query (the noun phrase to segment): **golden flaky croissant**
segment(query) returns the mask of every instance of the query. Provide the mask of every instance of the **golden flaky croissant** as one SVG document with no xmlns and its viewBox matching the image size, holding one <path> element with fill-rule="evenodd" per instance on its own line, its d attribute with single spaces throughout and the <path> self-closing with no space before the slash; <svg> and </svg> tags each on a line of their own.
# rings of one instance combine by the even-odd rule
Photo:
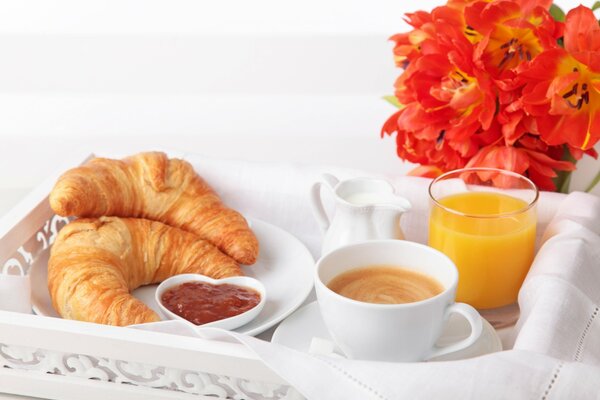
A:
<svg viewBox="0 0 600 400">
<path fill-rule="evenodd" d="M 121 326 L 160 320 L 159 316 L 142 302 L 133 297 L 130 292 L 139 286 L 160 282 L 173 275 L 184 273 L 198 273 L 215 278 L 243 275 L 239 265 L 231 258 L 219 251 L 214 245 L 188 232 L 157 222 L 141 219 L 132 219 L 109 217 L 102 217 L 98 219 L 81 219 L 70 223 L 61 230 L 52 248 L 48 268 L 48 285 L 54 308 L 64 318 Z"/>
<path fill-rule="evenodd" d="M 211 242 L 224 252 L 242 264 L 253 264 L 258 256 L 258 241 L 245 220 L 239 213 L 225 206 L 217 195 L 211 188 L 194 170 L 188 162 L 178 159 L 168 159 L 164 153 L 156 152 L 136 154 L 123 160 L 97 158 L 93 159 L 83 166 L 69 170 L 61 176 L 50 194 L 50 203 L 54 212 L 62 216 L 96 217 L 103 216 L 138 217 L 154 220 L 189 231 Z"/>
</svg>

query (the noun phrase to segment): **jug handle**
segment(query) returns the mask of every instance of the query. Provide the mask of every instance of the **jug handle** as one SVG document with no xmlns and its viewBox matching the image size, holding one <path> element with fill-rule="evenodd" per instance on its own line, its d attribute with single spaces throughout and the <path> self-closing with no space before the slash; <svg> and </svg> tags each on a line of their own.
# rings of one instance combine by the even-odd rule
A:
<svg viewBox="0 0 600 400">
<path fill-rule="evenodd" d="M 330 222 L 324 208 L 321 196 L 321 186 L 325 185 L 325 186 L 330 188 L 333 192 L 334 187 L 340 182 L 337 178 L 330 174 L 325 173 L 322 176 L 323 181 L 319 181 L 314 183 L 311 188 L 311 204 L 313 212 L 322 231 L 325 232 L 329 228 Z"/>
</svg>

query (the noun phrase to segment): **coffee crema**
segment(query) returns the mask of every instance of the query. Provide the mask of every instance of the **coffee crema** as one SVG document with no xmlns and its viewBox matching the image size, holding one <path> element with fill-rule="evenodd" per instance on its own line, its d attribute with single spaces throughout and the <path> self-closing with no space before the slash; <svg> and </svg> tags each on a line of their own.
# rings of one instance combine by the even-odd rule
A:
<svg viewBox="0 0 600 400">
<path fill-rule="evenodd" d="M 389 265 L 372 265 L 353 269 L 336 276 L 326 286 L 336 293 L 351 299 L 363 302 L 379 304 L 400 304 L 421 301 L 435 296 L 443 292 L 444 287 L 436 278 L 405 268 Z"/>
</svg>

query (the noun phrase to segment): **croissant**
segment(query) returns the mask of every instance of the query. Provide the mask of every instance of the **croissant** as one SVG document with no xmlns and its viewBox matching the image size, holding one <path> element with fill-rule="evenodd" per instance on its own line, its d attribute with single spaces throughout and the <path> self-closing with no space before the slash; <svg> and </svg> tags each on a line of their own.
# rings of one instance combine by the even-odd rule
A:
<svg viewBox="0 0 600 400">
<path fill-rule="evenodd" d="M 141 301 L 133 297 L 130 292 L 140 286 L 160 282 L 173 275 L 184 273 L 199 273 L 215 278 L 243 275 L 239 265 L 231 258 L 221 252 L 212 244 L 188 232 L 156 222 L 142 219 L 124 219 L 113 217 L 102 217 L 98 219 L 79 219 L 65 226 L 60 232 L 52 248 L 48 266 L 48 285 L 54 308 L 64 318 L 121 326 L 140 323 L 158 321 L 160 317 Z"/>
<path fill-rule="evenodd" d="M 69 170 L 59 178 L 50 195 L 50 204 L 54 212 L 62 216 L 97 217 L 105 215 L 113 216 L 146 218 L 157 221 L 189 231 L 213 243 L 221 250 L 239 262 L 248 265 L 254 263 L 258 256 L 258 242 L 243 216 L 223 204 L 218 196 L 204 180 L 196 174 L 193 168 L 188 162 L 178 159 L 168 159 L 164 153 L 156 152 L 136 154 L 123 160 L 99 158 L 93 159 L 83 166 Z"/>
</svg>

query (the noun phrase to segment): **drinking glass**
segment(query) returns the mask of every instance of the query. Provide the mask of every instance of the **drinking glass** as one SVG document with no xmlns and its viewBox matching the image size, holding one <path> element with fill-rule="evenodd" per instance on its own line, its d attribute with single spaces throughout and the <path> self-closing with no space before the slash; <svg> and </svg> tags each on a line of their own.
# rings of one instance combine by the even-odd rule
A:
<svg viewBox="0 0 600 400">
<path fill-rule="evenodd" d="M 531 180 L 514 172 L 490 168 L 467 168 L 444 173 L 430 184 L 429 191 L 431 206 L 429 226 L 429 245 L 445 254 L 455 262 L 459 272 L 459 278 L 456 300 L 473 306 L 496 327 L 509 326 L 518 318 L 517 295 L 534 257 L 536 233 L 536 205 L 539 194 L 536 186 Z"/>
</svg>

